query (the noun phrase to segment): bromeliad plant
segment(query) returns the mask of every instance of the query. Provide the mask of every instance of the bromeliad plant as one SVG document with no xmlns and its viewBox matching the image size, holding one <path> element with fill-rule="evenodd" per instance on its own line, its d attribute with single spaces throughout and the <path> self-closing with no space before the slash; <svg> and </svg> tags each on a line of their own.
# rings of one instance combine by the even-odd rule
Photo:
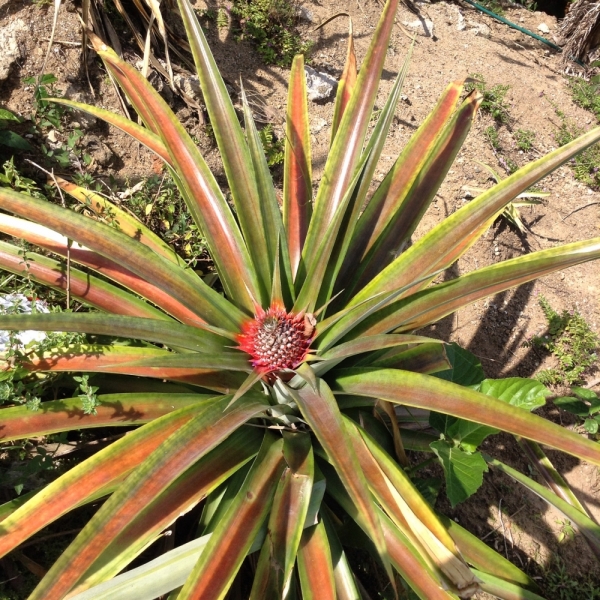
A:
<svg viewBox="0 0 600 600">
<path fill-rule="evenodd" d="M 488 267 L 435 286 L 427 285 L 470 247 L 511 200 L 549 172 L 600 139 L 598 128 L 518 171 L 460 209 L 411 246 L 408 241 L 459 150 L 481 101 L 476 92 L 463 99 L 463 83 L 452 83 L 373 194 L 368 195 L 406 71 L 404 66 L 371 134 L 367 134 L 398 1 L 388 1 L 359 74 L 351 41 L 336 101 L 331 148 L 316 196 L 312 198 L 310 140 L 302 56 L 294 59 L 289 90 L 282 211 L 278 204 L 252 115 L 244 100 L 244 134 L 190 3 L 179 1 L 234 205 L 232 209 L 190 137 L 146 79 L 98 40 L 95 48 L 145 123 L 143 127 L 102 109 L 60 99 L 61 103 L 93 114 L 126 131 L 161 157 L 171 172 L 210 251 L 220 287 L 211 287 L 149 230 L 103 198 L 62 181 L 61 186 L 96 214 L 96 219 L 4 188 L 0 192 L 1 215 L 1 229 L 64 257 L 66 263 L 0 243 L 1 266 L 63 290 L 97 310 L 93 312 L 2 316 L 0 328 L 79 332 L 137 340 L 131 343 L 64 347 L 30 357 L 19 366 L 34 371 L 81 371 L 97 373 L 92 383 L 100 387 L 94 414 L 84 414 L 77 399 L 44 402 L 36 413 L 19 406 L 1 409 L 3 441 L 86 427 L 139 426 L 36 493 L 0 507 L 0 552 L 4 555 L 51 522 L 79 506 L 106 497 L 104 503 L 31 594 L 30 599 L 151 598 L 174 590 L 169 598 L 224 598 L 249 553 L 256 552 L 250 598 L 361 598 L 361 593 L 342 542 L 361 540 L 389 576 L 392 590 L 407 585 L 421 599 L 468 598 L 480 587 L 502 598 L 538 598 L 532 580 L 459 526 L 437 515 L 407 475 L 404 448 L 434 452 L 448 459 L 453 450 L 472 451 L 486 435 L 498 429 L 516 434 L 541 464 L 539 442 L 600 465 L 598 445 L 512 404 L 514 386 L 465 388 L 431 375 L 448 367 L 444 344 L 411 333 L 471 302 L 562 268 L 600 257 L 600 238 L 554 248 Z M 192 541 L 122 575 L 117 575 L 185 513 L 201 503 L 203 508 Z M 394 404 L 446 416 L 438 443 L 398 426 Z M 568 495 L 536 490 L 566 511 L 596 549 L 600 547 L 598 530 Z M 121 382 L 122 394 L 101 394 L 105 374 Z M 77 262 L 103 277 L 72 267 Z M 484 456 L 493 468 L 509 468 Z M 531 489 L 538 484 L 520 476 Z"/>
</svg>

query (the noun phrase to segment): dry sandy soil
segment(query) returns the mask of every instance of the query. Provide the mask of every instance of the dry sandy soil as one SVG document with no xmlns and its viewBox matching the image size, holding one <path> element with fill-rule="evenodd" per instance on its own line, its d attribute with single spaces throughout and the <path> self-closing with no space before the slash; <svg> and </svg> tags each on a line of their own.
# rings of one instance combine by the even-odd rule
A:
<svg viewBox="0 0 600 600">
<path fill-rule="evenodd" d="M 591 128 L 594 116 L 573 104 L 557 54 L 539 42 L 459 2 L 417 3 L 423 18 L 433 22 L 433 35 L 418 34 L 404 90 L 377 177 L 381 177 L 450 81 L 480 72 L 489 85 L 507 84 L 512 128 L 535 131 L 534 149 L 527 153 L 519 152 L 507 127 L 501 128 L 500 137 L 504 154 L 521 165 L 557 147 L 553 136 L 560 122 L 555 107 L 582 128 Z M 434 325 L 428 333 L 458 342 L 479 357 L 488 377 L 531 376 L 541 367 L 552 366 L 552 359 L 522 346 L 523 342 L 545 331 L 546 324 L 537 300 L 543 295 L 558 310 L 576 308 L 597 332 L 600 328 L 600 261 L 576 267 L 477 303 Z M 534 575 L 538 575 L 560 555 L 576 578 L 597 571 L 597 565 L 579 536 L 558 542 L 565 519 L 499 474 L 489 473 L 481 493 L 449 513 Z M 541 182 L 541 188 L 551 194 L 542 205 L 521 210 L 529 232 L 522 236 L 499 220 L 466 256 L 458 261 L 448 278 L 535 250 L 600 235 L 600 194 L 577 183 L 569 166 L 564 166 Z M 313 22 L 303 24 L 303 34 L 314 41 L 311 66 L 336 77 L 341 73 L 346 50 L 347 20 L 339 18 L 315 32 L 314 26 L 339 11 L 352 15 L 358 59 L 363 57 L 382 8 L 376 0 L 308 0 L 302 5 L 312 13 Z M 237 43 L 230 32 L 209 26 L 208 33 L 218 63 L 228 83 L 235 89 L 240 75 L 257 108 L 271 121 L 280 136 L 286 100 L 287 70 L 265 65 L 247 42 Z M 8 79 L 0 83 L 0 104 L 25 116 L 32 111 L 32 90 L 22 83 L 22 78 L 39 74 L 51 29 L 51 9 L 23 0 L 0 0 L 0 27 L 21 18 L 28 28 L 20 40 L 21 58 L 13 67 Z M 62 5 L 56 37 L 45 71 L 57 75 L 64 95 L 118 110 L 116 96 L 96 60 L 88 67 L 95 100 L 80 66 L 79 27 L 72 0 Z M 493 122 L 487 114 L 479 116 L 446 180 L 418 230 L 417 236 L 468 201 L 463 186 L 487 188 L 492 184 L 478 160 L 505 174 L 483 131 Z M 90 121 L 80 121 L 87 134 L 83 141 L 95 161 L 90 170 L 97 178 L 111 175 L 123 188 L 150 174 L 158 166 L 150 153 L 114 130 Z M 565 477 L 596 518 L 600 518 L 600 474 L 596 467 L 552 454 Z M 377 104 L 381 107 L 411 43 L 407 25 L 418 17 L 401 4 Z M 310 104 L 315 178 L 319 177 L 327 152 L 333 108 L 332 100 Z M 174 103 L 183 122 L 198 138 L 212 168 L 219 169 L 217 151 L 203 132 L 197 113 L 176 99 Z M 542 22 L 550 28 L 549 39 L 557 29 L 556 19 L 543 13 L 509 7 L 505 17 L 534 32 Z M 507 436 L 488 441 L 514 466 L 527 472 L 527 465 Z M 140 60 L 132 46 L 124 46 L 129 60 Z M 488 35 L 476 32 L 479 24 L 487 25 Z M 467 28 L 458 30 L 463 18 Z"/>
</svg>

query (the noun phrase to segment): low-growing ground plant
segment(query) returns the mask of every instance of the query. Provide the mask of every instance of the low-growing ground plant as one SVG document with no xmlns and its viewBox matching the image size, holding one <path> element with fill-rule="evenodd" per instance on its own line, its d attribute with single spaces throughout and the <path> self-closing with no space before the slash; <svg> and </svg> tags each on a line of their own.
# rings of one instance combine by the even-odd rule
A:
<svg viewBox="0 0 600 600">
<path fill-rule="evenodd" d="M 37 492 L 0 506 L 0 556 L 9 554 L 52 522 L 102 498 L 104 502 L 40 581 L 29 600 L 152 598 L 166 594 L 177 600 L 223 598 L 230 592 L 251 598 L 361 598 L 364 585 L 372 597 L 401 595 L 429 600 L 472 597 L 479 589 L 501 598 L 540 599 L 539 585 L 468 531 L 434 511 L 435 489 L 411 464 L 436 458 L 443 467 L 448 498 L 455 505 L 476 491 L 488 467 L 502 471 L 561 510 L 595 548 L 600 548 L 598 529 L 544 456 L 540 443 L 600 466 L 600 449 L 596 443 L 530 412 L 543 405 L 549 392 L 540 382 L 524 379 L 488 380 L 468 351 L 413 333 L 467 304 L 555 271 L 600 257 L 600 238 L 572 243 L 489 266 L 436 285 L 429 285 L 475 244 L 506 206 L 534 183 L 600 139 L 600 127 L 524 167 L 481 194 L 411 244 L 411 237 L 461 148 L 483 98 L 479 93 L 464 94 L 464 82 L 452 82 L 373 193 L 369 193 L 409 65 L 405 63 L 372 129 L 371 118 L 399 2 L 388 0 L 358 74 L 351 40 L 336 100 L 331 148 L 314 199 L 304 60 L 301 54 L 293 59 L 288 97 L 283 195 L 280 207 L 252 112 L 243 96 L 244 132 L 190 3 L 178 2 L 229 187 L 221 190 L 198 149 L 164 101 L 137 70 L 93 36 L 95 49 L 139 113 L 143 126 L 100 108 L 57 98 L 59 104 L 86 111 L 126 131 L 164 159 L 214 262 L 214 273 L 198 273 L 138 219 L 102 197 L 62 180 L 58 185 L 84 206 L 86 215 L 6 188 L 0 189 L 0 230 L 50 251 L 53 257 L 28 251 L 27 275 L 61 290 L 90 307 L 90 311 L 0 316 L 0 330 L 76 331 L 99 338 L 45 350 L 9 365 L 32 373 L 93 372 L 73 397 L 43 401 L 35 413 L 20 405 L 0 409 L 4 442 L 76 429 L 123 427 L 129 431 Z M 541 474 L 561 483 L 561 496 L 478 449 L 486 437 L 500 430 L 518 436 Z M 21 274 L 24 268 L 15 245 L 0 242 L 0 266 Z M 415 418 L 437 432 L 414 431 Z M 172 546 L 161 542 L 166 531 L 175 532 Z M 95 405 L 85 414 L 81 396 Z"/>
<path fill-rule="evenodd" d="M 599 368 L 600 337 L 592 330 L 587 322 L 577 310 L 564 310 L 560 313 L 553 309 L 547 300 L 541 297 L 539 302 L 548 324 L 548 331 L 542 336 L 535 336 L 527 345 L 540 348 L 553 355 L 557 362 L 557 367 L 540 371 L 536 376 L 538 380 L 547 385 L 570 386 L 584 383 L 586 375 Z"/>
</svg>

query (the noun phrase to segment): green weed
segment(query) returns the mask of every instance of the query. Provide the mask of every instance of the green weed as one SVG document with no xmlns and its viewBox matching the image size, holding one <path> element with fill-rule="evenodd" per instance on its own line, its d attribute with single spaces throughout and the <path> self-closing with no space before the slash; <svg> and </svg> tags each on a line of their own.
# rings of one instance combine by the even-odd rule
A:
<svg viewBox="0 0 600 600">
<path fill-rule="evenodd" d="M 533 131 L 529 130 L 518 129 L 513 133 L 516 143 L 518 149 L 524 152 L 529 152 L 533 147 L 534 142 L 537 134 Z"/>
<path fill-rule="evenodd" d="M 596 144 L 583 151 L 574 158 L 571 162 L 575 178 L 586 185 L 593 188 L 600 188 L 600 145 Z M 573 123 L 567 120 L 563 113 L 557 111 L 558 116 L 561 117 L 562 122 L 559 128 L 555 133 L 555 140 L 559 146 L 565 145 L 574 139 L 584 131 Z"/>
<path fill-rule="evenodd" d="M 574 385 L 583 383 L 585 375 L 593 369 L 597 364 L 600 345 L 600 337 L 593 331 L 577 310 L 557 312 L 553 309 L 545 298 L 541 297 L 539 302 L 548 324 L 548 332 L 543 336 L 537 336 L 525 345 L 541 348 L 552 354 L 558 361 L 557 367 L 544 370 L 537 374 L 536 378 L 545 385 Z"/>
<path fill-rule="evenodd" d="M 492 146 L 495 150 L 499 150 L 501 146 L 499 138 L 499 134 L 498 131 L 494 125 L 491 125 L 484 130 L 484 134 Z"/>
<path fill-rule="evenodd" d="M 466 89 L 469 91 L 476 89 L 484 96 L 481 105 L 481 111 L 489 114 L 499 123 L 507 123 L 509 120 L 509 110 L 510 106 L 506 100 L 506 95 L 511 86 L 498 84 L 489 88 L 484 78 L 479 72 L 469 75 L 474 81 L 466 85 Z"/>
<path fill-rule="evenodd" d="M 579 78 L 574 77 L 569 79 L 569 86 L 572 96 L 574 102 L 581 107 L 594 113 L 596 119 L 600 120 L 600 81 L 595 81 L 599 76 L 589 81 Z"/>
<path fill-rule="evenodd" d="M 298 4 L 292 0 L 234 0 L 231 12 L 238 20 L 240 31 L 239 38 L 250 39 L 256 46 L 258 52 L 267 64 L 276 64 L 280 66 L 289 66 L 294 56 L 300 53 L 306 54 L 311 44 L 302 40 L 297 30 L 298 14 Z"/>
<path fill-rule="evenodd" d="M 261 140 L 267 161 L 267 164 L 272 167 L 284 162 L 284 141 L 276 138 L 271 124 L 268 124 L 258 132 Z"/>
</svg>

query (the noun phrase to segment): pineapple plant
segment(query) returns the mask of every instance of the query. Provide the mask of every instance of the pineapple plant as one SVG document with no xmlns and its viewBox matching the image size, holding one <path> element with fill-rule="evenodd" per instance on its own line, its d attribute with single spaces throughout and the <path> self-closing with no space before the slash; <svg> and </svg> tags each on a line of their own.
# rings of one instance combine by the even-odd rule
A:
<svg viewBox="0 0 600 600">
<path fill-rule="evenodd" d="M 94 213 L 94 218 L 5 188 L 0 189 L 0 230 L 39 246 L 56 257 L 28 252 L 25 261 L 16 245 L 0 241 L 0 267 L 67 292 L 91 308 L 89 312 L 0 316 L 0 329 L 78 332 L 134 340 L 130 343 L 77 344 L 30 354 L 17 366 L 30 372 L 94 372 L 99 390 L 94 410 L 82 411 L 79 398 L 42 402 L 37 412 L 18 405 L 0 408 L 3 441 L 92 427 L 136 427 L 40 490 L 0 506 L 0 555 L 6 554 L 76 507 L 103 499 L 101 506 L 32 592 L 30 599 L 168 598 L 224 598 L 243 580 L 250 598 L 361 598 L 363 593 L 344 545 L 349 536 L 375 557 L 394 594 L 427 599 L 469 598 L 481 589 L 501 598 L 541 598 L 536 582 L 457 524 L 437 514 L 409 476 L 407 450 L 442 453 L 434 438 L 405 428 L 394 407 L 423 409 L 470 430 L 460 443 L 476 447 L 486 435 L 501 430 L 517 435 L 554 487 L 549 490 L 490 457 L 481 457 L 567 513 L 594 549 L 600 547 L 599 531 L 543 455 L 540 443 L 600 465 L 599 445 L 529 412 L 533 405 L 521 401 L 538 384 L 524 381 L 482 382 L 476 390 L 435 376 L 452 366 L 445 343 L 413 333 L 467 304 L 557 270 L 600 257 L 600 238 L 528 254 L 431 287 L 432 281 L 469 249 L 510 202 L 535 182 L 600 139 L 599 127 L 498 182 L 410 245 L 409 240 L 460 149 L 482 100 L 476 92 L 464 95 L 464 81 L 452 82 L 374 192 L 368 193 L 408 68 L 404 65 L 369 137 L 368 129 L 399 0 L 388 0 L 359 73 L 350 34 L 346 64 L 337 93 L 330 152 L 315 198 L 312 192 L 310 142 L 303 57 L 295 57 L 290 74 L 282 208 L 278 203 L 260 139 L 244 96 L 242 128 L 189 0 L 178 0 L 231 193 L 231 206 L 194 143 L 151 84 L 96 37 L 94 47 L 142 119 L 143 126 L 100 108 L 58 98 L 54 101 L 91 113 L 128 133 L 161 157 L 175 180 L 213 259 L 219 285 L 212 287 L 150 230 L 102 197 L 62 180 L 60 186 Z M 184 514 L 201 505 L 192 540 L 130 570 L 125 569 Z M 119 393 L 103 393 L 101 381 L 118 376 Z M 240 570 L 246 560 L 253 573 L 250 583 Z"/>
</svg>

